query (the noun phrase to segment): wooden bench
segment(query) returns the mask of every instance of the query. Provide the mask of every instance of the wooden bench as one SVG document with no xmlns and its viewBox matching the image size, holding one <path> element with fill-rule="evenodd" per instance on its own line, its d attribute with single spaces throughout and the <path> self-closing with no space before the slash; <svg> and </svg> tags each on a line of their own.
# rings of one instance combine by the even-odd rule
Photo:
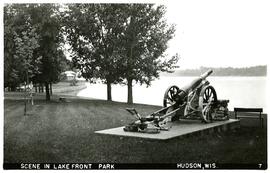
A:
<svg viewBox="0 0 270 173">
<path fill-rule="evenodd" d="M 260 122 L 259 122 L 261 127 L 263 128 L 263 120 L 262 115 L 263 109 L 261 108 L 234 108 L 235 118 L 235 119 L 246 118 L 255 118 L 260 120 Z M 253 113 L 257 113 L 255 114 L 250 114 L 240 115 L 242 114 L 237 115 L 237 112 L 242 112 Z"/>
</svg>

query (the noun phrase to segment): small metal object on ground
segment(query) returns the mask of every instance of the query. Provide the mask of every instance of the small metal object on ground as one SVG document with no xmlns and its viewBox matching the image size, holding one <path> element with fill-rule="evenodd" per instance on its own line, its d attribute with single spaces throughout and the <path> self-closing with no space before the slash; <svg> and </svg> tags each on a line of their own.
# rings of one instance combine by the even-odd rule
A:
<svg viewBox="0 0 270 173">
<path fill-rule="evenodd" d="M 66 103 L 71 102 L 71 101 L 64 97 L 60 97 L 59 100 L 61 102 L 65 102 Z"/>
<path fill-rule="evenodd" d="M 206 123 L 208 124 L 203 123 L 202 124 L 200 120 L 185 120 L 187 119 L 173 122 L 172 127 L 169 131 L 160 131 L 160 133 L 154 134 L 145 133 L 133 132 L 126 132 L 122 129 L 125 127 L 121 127 L 103 130 L 98 131 L 94 132 L 98 134 L 108 135 L 112 135 L 130 137 L 144 138 L 148 139 L 159 140 L 166 140 L 178 137 L 188 136 L 190 135 L 199 133 L 202 134 L 209 132 L 213 132 L 217 130 L 220 131 L 232 129 L 240 127 L 240 121 L 235 119 L 230 119 L 226 121 L 218 121 L 211 123 Z"/>
</svg>

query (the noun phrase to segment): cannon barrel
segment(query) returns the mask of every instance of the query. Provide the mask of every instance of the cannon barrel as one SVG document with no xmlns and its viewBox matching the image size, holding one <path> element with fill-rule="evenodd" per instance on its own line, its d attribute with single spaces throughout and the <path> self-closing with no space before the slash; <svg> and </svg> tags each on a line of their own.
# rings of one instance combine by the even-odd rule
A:
<svg viewBox="0 0 270 173">
<path fill-rule="evenodd" d="M 200 85 L 202 81 L 206 79 L 207 77 L 213 73 L 213 71 L 212 70 L 208 70 L 208 71 L 204 73 L 199 77 L 195 79 L 189 84 L 182 88 L 180 89 L 183 91 L 178 94 L 178 100 L 180 101 L 186 97 L 190 90 L 191 91 L 193 90 Z"/>
<path fill-rule="evenodd" d="M 206 79 L 206 77 L 207 77 L 213 73 L 213 70 L 208 70 L 208 71 L 201 75 L 200 78 L 202 79 Z"/>
</svg>

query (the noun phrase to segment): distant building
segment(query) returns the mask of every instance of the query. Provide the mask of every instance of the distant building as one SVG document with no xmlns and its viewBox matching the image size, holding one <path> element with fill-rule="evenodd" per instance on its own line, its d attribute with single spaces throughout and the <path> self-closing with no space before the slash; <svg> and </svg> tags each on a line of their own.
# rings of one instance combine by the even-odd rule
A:
<svg viewBox="0 0 270 173">
<path fill-rule="evenodd" d="M 76 72 L 72 71 L 64 71 L 66 72 L 62 72 L 61 75 L 61 80 L 71 81 L 75 79 L 73 78 L 76 78 Z"/>
</svg>

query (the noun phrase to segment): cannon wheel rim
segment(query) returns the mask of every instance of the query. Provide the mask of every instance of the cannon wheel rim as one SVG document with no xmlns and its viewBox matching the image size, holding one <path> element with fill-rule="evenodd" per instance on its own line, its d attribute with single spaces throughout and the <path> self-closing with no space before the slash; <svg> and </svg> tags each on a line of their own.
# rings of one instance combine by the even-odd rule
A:
<svg viewBox="0 0 270 173">
<path fill-rule="evenodd" d="M 163 102 L 163 106 L 166 107 L 169 105 L 171 105 L 176 101 L 174 97 L 180 92 L 180 90 L 178 86 L 174 85 L 171 85 L 173 86 L 168 87 L 166 91 L 165 92 Z"/>
<path fill-rule="evenodd" d="M 215 103 L 217 100 L 217 95 L 215 90 L 213 86 L 208 85 L 203 87 L 200 93 L 199 102 L 199 107 L 201 114 L 202 121 L 206 123 L 210 123 L 212 120 L 212 114 L 209 110 L 209 107 L 207 107 L 208 102 L 209 104 L 210 99 L 213 99 Z"/>
</svg>

